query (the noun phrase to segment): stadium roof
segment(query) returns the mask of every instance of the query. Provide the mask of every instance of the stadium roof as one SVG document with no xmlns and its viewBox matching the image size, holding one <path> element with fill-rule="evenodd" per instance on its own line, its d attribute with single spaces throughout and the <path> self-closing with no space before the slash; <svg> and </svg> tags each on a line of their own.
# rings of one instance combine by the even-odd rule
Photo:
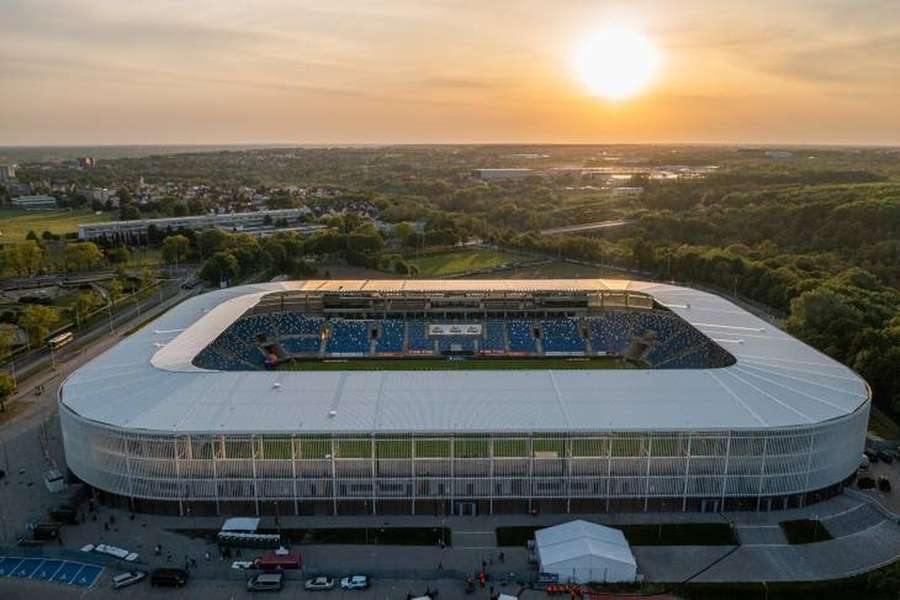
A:
<svg viewBox="0 0 900 600">
<path fill-rule="evenodd" d="M 64 384 L 62 404 L 85 418 L 121 428 L 186 432 L 284 432 L 301 433 L 575 431 L 764 429 L 815 424 L 853 413 L 867 402 L 870 393 L 864 381 L 846 367 L 719 296 L 684 287 L 626 280 L 585 279 L 577 280 L 393 280 L 281 282 L 242 286 L 206 293 L 183 302 L 72 374 Z M 736 359 L 734 366 L 710 369 L 370 371 L 209 371 L 191 365 L 193 357 L 265 294 L 283 291 L 400 291 L 476 290 L 624 290 L 648 293 L 730 352 Z"/>
</svg>

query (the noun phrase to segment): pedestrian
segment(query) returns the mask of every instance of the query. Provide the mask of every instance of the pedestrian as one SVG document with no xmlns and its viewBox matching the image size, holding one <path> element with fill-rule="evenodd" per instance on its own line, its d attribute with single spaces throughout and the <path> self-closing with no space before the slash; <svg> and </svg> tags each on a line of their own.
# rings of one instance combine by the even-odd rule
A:
<svg viewBox="0 0 900 600">
<path fill-rule="evenodd" d="M 505 556 L 504 552 L 501 551 L 499 554 L 499 561 L 502 563 L 506 562 L 505 561 Z"/>
<path fill-rule="evenodd" d="M 204 556 L 206 561 L 209 562 L 211 559 L 211 553 L 208 551 L 206 551 Z"/>
<path fill-rule="evenodd" d="M 197 567 L 197 563 L 196 559 L 192 558 L 191 559 L 191 564 L 192 568 L 196 568 Z"/>
<path fill-rule="evenodd" d="M 482 571 L 484 571 L 486 569 L 487 563 L 483 558 L 482 563 Z"/>
<path fill-rule="evenodd" d="M 441 560 L 438 565 L 438 569 L 439 571 L 443 571 L 443 564 Z"/>
<path fill-rule="evenodd" d="M 167 562 L 170 563 L 172 562 L 172 553 L 170 552 L 168 552 L 167 557 Z"/>
<path fill-rule="evenodd" d="M 109 525 L 106 521 L 104 524 L 104 530 L 108 532 L 109 530 Z"/>
</svg>

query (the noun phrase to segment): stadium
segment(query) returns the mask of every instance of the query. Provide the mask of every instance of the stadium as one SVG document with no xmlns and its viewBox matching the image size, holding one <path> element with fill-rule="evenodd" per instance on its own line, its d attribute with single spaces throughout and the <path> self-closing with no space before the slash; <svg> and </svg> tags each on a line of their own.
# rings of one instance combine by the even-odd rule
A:
<svg viewBox="0 0 900 600">
<path fill-rule="evenodd" d="M 863 447 L 870 404 L 869 386 L 849 369 L 718 295 L 673 285 L 621 280 L 434 280 L 296 281 L 239 286 L 190 298 L 73 373 L 60 388 L 59 406 L 68 469 L 110 501 L 139 510 L 177 514 L 408 514 L 443 515 L 548 512 L 769 510 L 798 507 L 835 495 L 854 477 Z"/>
</svg>

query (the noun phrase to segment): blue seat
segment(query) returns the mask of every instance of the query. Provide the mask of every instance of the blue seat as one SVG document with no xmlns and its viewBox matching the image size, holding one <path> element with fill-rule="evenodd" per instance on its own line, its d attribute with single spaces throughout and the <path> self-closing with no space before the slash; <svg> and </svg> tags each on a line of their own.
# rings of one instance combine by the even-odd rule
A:
<svg viewBox="0 0 900 600">
<path fill-rule="evenodd" d="M 281 344 L 282 349 L 289 355 L 308 354 L 318 354 L 320 350 L 321 344 L 320 338 L 312 336 L 299 337 L 287 338 L 282 339 Z"/>
<path fill-rule="evenodd" d="M 393 353 L 402 353 L 404 350 L 404 321 L 400 320 L 387 319 L 378 321 L 379 334 L 376 345 L 376 352 Z"/>
<path fill-rule="evenodd" d="M 370 340 L 369 335 L 369 325 L 368 321 L 346 320 L 335 320 L 330 322 L 331 331 L 326 343 L 326 353 L 368 353 Z"/>
<path fill-rule="evenodd" d="M 485 335 L 481 342 L 481 351 L 493 353 L 505 352 L 505 323 L 502 321 L 489 321 L 485 323 Z"/>
<path fill-rule="evenodd" d="M 509 350 L 512 352 L 527 352 L 532 353 L 536 352 L 535 341 L 533 334 L 532 324 L 529 321 L 517 320 L 510 320 L 507 327 L 509 338 Z"/>
<path fill-rule="evenodd" d="M 409 321 L 407 324 L 408 346 L 408 351 L 414 353 L 434 353 L 434 341 L 427 336 L 427 323 L 420 321 Z"/>
<path fill-rule="evenodd" d="M 544 352 L 585 352 L 585 343 L 579 331 L 577 322 L 572 319 L 565 318 L 561 319 L 541 320 L 542 340 L 542 344 Z"/>
</svg>

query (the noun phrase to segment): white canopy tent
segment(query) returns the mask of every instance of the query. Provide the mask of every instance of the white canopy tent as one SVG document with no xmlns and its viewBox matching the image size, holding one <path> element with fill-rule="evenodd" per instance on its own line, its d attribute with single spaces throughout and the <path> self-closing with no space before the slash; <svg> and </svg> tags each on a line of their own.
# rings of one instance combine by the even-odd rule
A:
<svg viewBox="0 0 900 600">
<path fill-rule="evenodd" d="M 575 520 L 570 522 L 539 530 L 535 534 L 536 548 L 542 572 L 557 574 L 561 582 L 585 583 L 593 581 L 600 582 L 625 582 L 634 581 L 637 576 L 637 564 L 623 533 L 619 530 L 582 520 Z"/>
</svg>

